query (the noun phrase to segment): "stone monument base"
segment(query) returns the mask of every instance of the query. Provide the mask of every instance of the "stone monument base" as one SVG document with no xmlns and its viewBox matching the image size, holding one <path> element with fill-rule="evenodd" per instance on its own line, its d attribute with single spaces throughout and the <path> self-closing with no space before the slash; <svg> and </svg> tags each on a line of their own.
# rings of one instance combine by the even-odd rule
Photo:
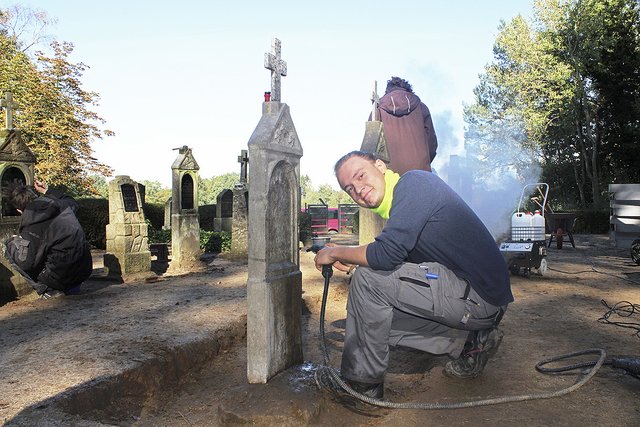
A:
<svg viewBox="0 0 640 427">
<path fill-rule="evenodd" d="M 249 280 L 247 287 L 247 301 L 250 308 L 247 320 L 247 374 L 249 383 L 265 383 L 278 372 L 289 367 L 303 362 L 301 326 L 302 302 L 302 274 L 299 270 L 264 281 L 255 281 Z"/>
<path fill-rule="evenodd" d="M 122 254 L 116 254 L 108 252 L 104 254 L 104 266 L 107 276 L 112 278 L 121 277 L 124 282 L 129 282 L 155 276 L 154 272 L 150 271 L 151 265 L 151 256 L 150 251 L 145 251 L 141 252 L 133 252 Z"/>
</svg>

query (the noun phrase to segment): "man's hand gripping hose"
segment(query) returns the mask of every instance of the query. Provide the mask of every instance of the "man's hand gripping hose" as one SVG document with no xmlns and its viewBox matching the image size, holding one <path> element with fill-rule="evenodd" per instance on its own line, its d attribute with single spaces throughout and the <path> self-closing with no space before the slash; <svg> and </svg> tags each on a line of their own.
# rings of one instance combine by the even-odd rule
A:
<svg viewBox="0 0 640 427">
<path fill-rule="evenodd" d="M 320 321 L 321 348 L 323 353 L 324 365 L 319 367 L 315 374 L 316 385 L 320 388 L 326 387 L 335 392 L 345 392 L 363 402 L 380 407 L 400 409 L 454 409 L 483 406 L 502 403 L 544 399 L 562 396 L 576 390 L 588 382 L 604 364 L 609 364 L 615 367 L 624 369 L 630 374 L 640 379 L 640 357 L 632 356 L 626 357 L 616 357 L 606 360 L 606 352 L 602 349 L 593 348 L 545 359 L 537 364 L 536 368 L 539 372 L 548 373 L 563 372 L 579 368 L 590 368 L 582 371 L 583 376 L 573 385 L 557 391 L 515 396 L 508 396 L 471 401 L 445 404 L 412 402 L 400 403 L 373 399 L 354 390 L 342 379 L 337 371 L 329 366 L 329 359 L 325 341 L 324 319 L 330 279 L 333 274 L 332 265 L 322 265 L 322 274 L 324 281 L 324 286 L 321 306 Z M 556 368 L 543 368 L 543 365 L 557 361 L 587 354 L 599 355 L 597 360 Z M 325 247 L 321 245 L 313 245 L 306 251 L 317 253 Z"/>
</svg>

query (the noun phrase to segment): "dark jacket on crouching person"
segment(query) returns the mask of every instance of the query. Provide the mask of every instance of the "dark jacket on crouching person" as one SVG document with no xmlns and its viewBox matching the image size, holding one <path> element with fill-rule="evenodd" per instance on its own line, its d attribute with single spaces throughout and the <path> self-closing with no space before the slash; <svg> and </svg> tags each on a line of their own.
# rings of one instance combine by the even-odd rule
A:
<svg viewBox="0 0 640 427">
<path fill-rule="evenodd" d="M 59 191 L 50 189 L 44 196 L 36 198 L 27 204 L 21 216 L 18 235 L 11 238 L 7 243 L 7 256 L 25 275 L 35 283 L 30 283 L 38 293 L 42 294 L 51 289 L 66 292 L 76 287 L 89 277 L 92 271 L 92 259 L 89 245 L 86 240 L 84 232 L 75 215 L 78 206 L 74 199 Z"/>
</svg>

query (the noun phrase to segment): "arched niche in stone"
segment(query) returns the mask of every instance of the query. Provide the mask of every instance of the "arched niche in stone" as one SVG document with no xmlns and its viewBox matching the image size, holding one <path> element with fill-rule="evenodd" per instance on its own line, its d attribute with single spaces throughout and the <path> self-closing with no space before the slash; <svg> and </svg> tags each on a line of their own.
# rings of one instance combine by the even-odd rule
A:
<svg viewBox="0 0 640 427">
<path fill-rule="evenodd" d="M 0 172 L 0 185 L 3 189 L 10 183 L 17 180 L 27 185 L 32 185 L 31 179 L 27 178 L 30 176 L 29 169 L 20 165 L 15 164 L 13 165 L 6 165 Z M 19 214 L 14 207 L 10 204 L 2 196 L 1 211 L 2 218 L 17 217 Z"/>
<path fill-rule="evenodd" d="M 285 161 L 280 161 L 275 165 L 270 178 L 267 197 L 266 240 L 268 246 L 266 263 L 270 274 L 279 275 L 291 268 L 296 268 L 296 256 L 298 239 L 294 238 L 297 224 L 295 220 L 296 206 L 296 199 L 298 184 L 294 168 Z"/>
<path fill-rule="evenodd" d="M 194 209 L 195 204 L 195 200 L 194 181 L 191 174 L 185 173 L 182 177 L 181 182 L 180 195 L 181 209 L 185 210 L 188 209 Z"/>
</svg>

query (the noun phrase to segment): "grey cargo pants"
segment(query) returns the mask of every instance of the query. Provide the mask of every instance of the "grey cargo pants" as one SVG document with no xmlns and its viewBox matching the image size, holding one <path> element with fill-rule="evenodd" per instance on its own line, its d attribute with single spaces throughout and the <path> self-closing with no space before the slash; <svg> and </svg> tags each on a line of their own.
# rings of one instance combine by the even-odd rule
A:
<svg viewBox="0 0 640 427">
<path fill-rule="evenodd" d="M 350 285 L 347 307 L 346 328 L 341 370 L 341 375 L 348 379 L 366 383 L 376 383 L 383 382 L 389 359 L 389 345 L 410 347 L 436 355 L 449 355 L 456 358 L 460 355 L 469 331 L 490 328 L 493 324 L 501 308 L 484 301 L 465 281 L 460 279 L 450 270 L 438 263 L 405 263 L 392 271 L 379 271 L 366 267 L 357 267 Z M 437 279 L 426 277 L 426 272 L 437 275 Z"/>
</svg>

